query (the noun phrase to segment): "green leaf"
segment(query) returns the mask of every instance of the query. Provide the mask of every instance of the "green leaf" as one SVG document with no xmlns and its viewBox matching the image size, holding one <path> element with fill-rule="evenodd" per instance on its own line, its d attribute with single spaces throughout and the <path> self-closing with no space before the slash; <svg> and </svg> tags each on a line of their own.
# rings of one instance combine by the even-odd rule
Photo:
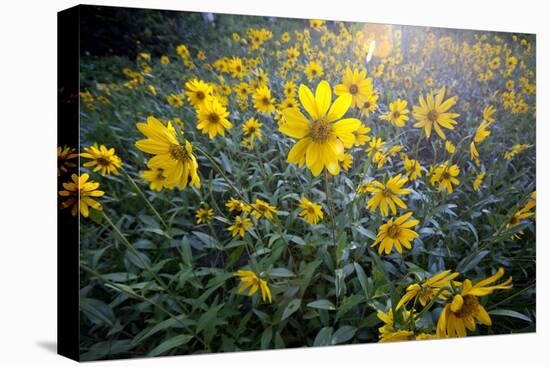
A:
<svg viewBox="0 0 550 367">
<path fill-rule="evenodd" d="M 368 282 L 367 277 L 363 269 L 359 263 L 354 262 L 354 266 L 357 277 L 358 280 L 365 294 L 365 298 L 368 298 L 369 293 L 368 290 Z"/>
<path fill-rule="evenodd" d="M 353 338 L 357 330 L 357 328 L 349 325 L 346 325 L 341 327 L 332 335 L 331 342 L 334 345 L 344 343 L 348 341 Z"/>
<path fill-rule="evenodd" d="M 289 277 L 295 277 L 295 274 L 291 271 L 285 268 L 274 268 L 270 270 L 269 269 L 268 274 L 272 277 L 286 278 Z"/>
<path fill-rule="evenodd" d="M 172 349 L 179 347 L 188 343 L 193 337 L 192 335 L 187 335 L 178 335 L 171 338 L 165 341 L 152 350 L 147 356 L 152 357 L 158 356 Z"/>
<path fill-rule="evenodd" d="M 96 299 L 80 297 L 80 308 L 89 319 L 94 323 L 98 325 L 106 324 L 110 326 L 114 324 L 113 321 L 115 318 L 114 312 L 112 311 L 111 307 L 102 301 Z"/>
<path fill-rule="evenodd" d="M 137 335 L 132 341 L 132 345 L 138 345 L 146 339 L 158 332 L 171 328 L 177 328 L 177 327 L 181 328 L 190 323 L 186 315 L 181 315 L 174 318 L 168 319 L 156 324 L 152 328 L 146 329 L 142 332 Z"/>
<path fill-rule="evenodd" d="M 331 327 L 323 327 L 317 334 L 314 341 L 314 346 L 326 346 L 331 344 L 331 340 L 333 328 Z"/>
<path fill-rule="evenodd" d="M 262 350 L 267 349 L 269 348 L 271 341 L 273 337 L 273 331 L 272 327 L 269 327 L 263 331 L 261 338 L 261 348 Z"/>
<path fill-rule="evenodd" d="M 299 309 L 301 304 L 301 299 L 292 299 L 288 304 L 283 312 L 281 320 L 282 321 L 288 318 L 289 317 Z"/>
<path fill-rule="evenodd" d="M 457 271 L 463 273 L 467 272 L 472 269 L 481 262 L 482 259 L 490 253 L 490 251 L 486 250 L 482 251 L 480 251 L 475 257 L 468 262 L 464 262 L 464 261 L 468 261 L 469 257 L 465 258 L 457 267 Z"/>
<path fill-rule="evenodd" d="M 523 320 L 527 322 L 532 322 L 531 318 L 521 313 L 512 310 L 502 309 L 497 309 L 495 310 L 489 311 L 488 313 L 492 315 L 503 316 L 511 317 Z"/>
<path fill-rule="evenodd" d="M 335 310 L 336 308 L 334 304 L 328 300 L 324 299 L 319 300 L 315 301 L 314 301 L 307 304 L 307 308 L 308 307 L 319 309 L 330 310 Z"/>
</svg>

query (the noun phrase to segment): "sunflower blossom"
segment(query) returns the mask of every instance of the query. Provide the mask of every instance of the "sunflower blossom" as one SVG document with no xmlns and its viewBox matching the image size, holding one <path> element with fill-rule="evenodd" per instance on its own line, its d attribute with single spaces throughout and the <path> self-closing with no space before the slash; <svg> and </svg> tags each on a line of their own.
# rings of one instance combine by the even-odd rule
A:
<svg viewBox="0 0 550 367">
<path fill-rule="evenodd" d="M 262 301 L 266 302 L 266 298 L 270 304 L 272 301 L 272 297 L 271 292 L 266 280 L 260 278 L 257 274 L 252 271 L 246 270 L 241 269 L 234 273 L 234 275 L 240 278 L 241 284 L 239 288 L 239 293 L 241 293 L 248 289 L 247 296 L 253 296 L 259 289 L 262 297 Z"/>
<path fill-rule="evenodd" d="M 419 128 L 424 128 L 427 139 L 431 136 L 432 127 L 444 141 L 446 138 L 445 134 L 441 128 L 442 127 L 452 130 L 457 123 L 454 119 L 461 115 L 447 111 L 455 105 L 457 99 L 455 96 L 444 100 L 445 94 L 445 88 L 443 87 L 438 91 L 436 95 L 432 92 L 427 95 L 425 100 L 423 96 L 419 96 L 419 102 L 420 106 L 413 106 L 413 116 L 418 122 L 412 126 Z"/>
<path fill-rule="evenodd" d="M 84 158 L 90 159 L 90 161 L 84 163 L 83 166 L 86 167 L 94 167 L 92 172 L 96 172 L 100 170 L 103 176 L 113 174 L 118 176 L 118 169 L 121 168 L 121 160 L 115 153 L 115 149 L 113 148 L 108 149 L 103 145 L 98 146 L 94 145 L 90 147 L 84 148 L 84 152 L 79 155 Z"/>
<path fill-rule="evenodd" d="M 212 139 L 217 135 L 225 136 L 225 129 L 230 129 L 233 125 L 227 118 L 229 113 L 223 105 L 219 102 L 217 98 L 212 97 L 204 101 L 204 103 L 199 106 L 197 110 L 197 128 L 205 134 L 208 134 L 210 139 Z"/>
<path fill-rule="evenodd" d="M 307 86 L 301 85 L 299 89 L 299 98 L 302 105 L 310 117 L 305 116 L 298 108 L 289 108 L 282 111 L 286 122 L 280 126 L 279 130 L 286 135 L 299 140 L 288 153 L 288 161 L 302 167 L 305 163 L 314 176 L 318 176 L 325 167 L 331 174 L 336 175 L 340 172 L 339 158 L 346 148 L 351 148 L 355 141 L 354 133 L 361 125 L 360 120 L 353 118 L 341 119 L 350 107 L 352 97 L 348 94 L 340 96 L 331 105 L 332 94 L 329 82 L 321 81 L 316 88 L 315 95 Z"/>
<path fill-rule="evenodd" d="M 158 173 L 161 167 L 162 173 L 166 178 L 163 185 L 167 188 L 173 188 L 177 186 L 180 190 L 186 187 L 188 183 L 200 189 L 200 179 L 198 175 L 198 164 L 193 152 L 191 144 L 186 140 L 182 146 L 176 138 L 176 132 L 170 122 L 166 126 L 153 116 L 147 117 L 147 123 L 137 123 L 138 130 L 148 138 L 140 140 L 135 143 L 136 147 L 142 151 L 154 155 L 148 162 L 148 167 Z"/>
<path fill-rule="evenodd" d="M 418 237 L 418 233 L 410 229 L 420 223 L 418 220 L 407 220 L 412 216 L 413 212 L 409 212 L 401 216 L 396 219 L 392 218 L 386 223 L 381 225 L 378 232 L 375 242 L 370 246 L 373 247 L 379 244 L 378 253 L 386 252 L 384 254 L 389 254 L 392 250 L 394 246 L 398 252 L 401 253 L 403 252 L 402 246 L 410 250 L 412 246 L 411 241 Z"/>
<path fill-rule="evenodd" d="M 339 84 L 334 87 L 334 93 L 339 96 L 346 94 L 350 94 L 352 97 L 351 107 L 361 107 L 373 91 L 373 83 L 372 79 L 366 77 L 366 70 L 359 71 L 356 67 L 353 71 L 348 67 L 345 72 L 343 77 L 342 84 Z"/>
<path fill-rule="evenodd" d="M 467 333 L 466 329 L 470 331 L 476 331 L 476 320 L 487 326 L 491 325 L 492 321 L 488 313 L 479 301 L 478 297 L 486 296 L 492 293 L 496 290 L 512 288 L 512 276 L 501 284 L 490 285 L 494 283 L 504 275 L 504 269 L 500 268 L 495 274 L 474 284 L 467 278 L 463 283 L 460 293 L 456 294 L 449 303 L 445 305 L 440 315 L 437 325 L 437 336 L 441 338 L 444 337 L 465 337 Z"/>
<path fill-rule="evenodd" d="M 437 296 L 440 300 L 446 300 L 450 295 L 450 290 L 442 289 L 451 285 L 456 286 L 460 285 L 460 283 L 453 280 L 460 275 L 458 272 L 451 272 L 451 270 L 446 270 L 429 278 L 421 283 L 415 283 L 408 286 L 405 294 L 397 304 L 396 309 L 400 309 L 404 305 L 414 299 L 418 301 L 423 307 L 430 302 Z"/>
<path fill-rule="evenodd" d="M 85 173 L 80 176 L 73 174 L 71 176 L 72 182 L 67 182 L 62 184 L 64 190 L 59 191 L 59 195 L 67 198 L 61 205 L 63 209 L 71 207 L 71 215 L 76 216 L 79 210 L 82 216 L 87 218 L 89 215 L 89 207 L 90 207 L 96 210 L 102 210 L 101 204 L 92 198 L 95 197 L 100 197 L 104 195 L 104 191 L 98 190 L 100 183 L 89 180 L 89 175 Z"/>
<path fill-rule="evenodd" d="M 316 224 L 323 219 L 324 215 L 321 205 L 314 203 L 304 197 L 299 200 L 299 207 L 303 209 L 299 214 L 299 216 L 303 217 L 308 223 L 312 224 Z"/>
<path fill-rule="evenodd" d="M 403 189 L 402 186 L 408 181 L 407 177 L 402 176 L 402 174 L 399 174 L 390 179 L 384 184 L 378 181 L 374 181 L 365 189 L 369 192 L 374 193 L 374 196 L 367 202 L 367 208 L 374 212 L 378 208 L 383 216 L 388 216 L 388 206 L 391 210 L 394 216 L 397 212 L 396 206 L 405 209 L 408 207 L 406 205 L 397 195 L 405 195 L 410 193 L 411 189 Z"/>
</svg>

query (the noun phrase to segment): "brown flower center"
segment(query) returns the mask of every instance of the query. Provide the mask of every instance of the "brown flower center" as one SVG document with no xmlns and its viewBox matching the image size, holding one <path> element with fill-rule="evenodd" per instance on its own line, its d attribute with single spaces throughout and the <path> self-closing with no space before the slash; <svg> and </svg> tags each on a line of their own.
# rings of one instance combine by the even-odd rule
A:
<svg viewBox="0 0 550 367">
<path fill-rule="evenodd" d="M 388 236 L 392 238 L 396 238 L 398 237 L 400 232 L 400 228 L 398 225 L 394 224 L 393 224 L 388 228 L 387 232 Z"/>
<path fill-rule="evenodd" d="M 479 305 L 479 302 L 476 296 L 467 295 L 463 297 L 463 304 L 461 308 L 458 312 L 455 313 L 456 317 L 461 318 L 465 318 L 472 315 Z"/>
<path fill-rule="evenodd" d="M 358 86 L 354 84 L 352 84 L 349 88 L 349 92 L 354 95 L 358 93 Z"/>
<path fill-rule="evenodd" d="M 96 160 L 98 164 L 98 165 L 102 166 L 106 166 L 110 165 L 110 161 L 102 157 L 98 158 Z"/>
<path fill-rule="evenodd" d="M 394 119 L 398 119 L 401 115 L 399 111 L 394 111 L 392 115 Z"/>
<path fill-rule="evenodd" d="M 172 144 L 169 149 L 170 156 L 175 160 L 182 162 L 188 161 L 189 157 L 186 151 L 181 146 L 176 144 Z"/>
<path fill-rule="evenodd" d="M 428 112 L 427 119 L 433 123 L 434 122 L 436 122 L 439 116 L 438 112 L 434 110 L 431 110 Z"/>
<path fill-rule="evenodd" d="M 197 99 L 202 100 L 205 98 L 205 95 L 203 91 L 197 91 L 196 94 Z"/>
<path fill-rule="evenodd" d="M 208 119 L 211 123 L 215 124 L 219 123 L 220 119 L 218 115 L 219 114 L 214 113 L 210 113 L 212 114 L 209 114 Z"/>
<path fill-rule="evenodd" d="M 446 171 L 444 172 L 443 172 L 441 176 L 442 180 L 449 180 L 451 177 L 450 173 Z"/>
<path fill-rule="evenodd" d="M 262 100 L 263 105 L 268 106 L 272 103 L 271 102 L 269 99 L 270 98 L 264 97 Z"/>
<path fill-rule="evenodd" d="M 324 143 L 330 138 L 332 131 L 331 127 L 328 121 L 323 119 L 321 119 L 314 122 L 311 126 L 310 134 L 313 141 L 317 143 Z"/>
</svg>

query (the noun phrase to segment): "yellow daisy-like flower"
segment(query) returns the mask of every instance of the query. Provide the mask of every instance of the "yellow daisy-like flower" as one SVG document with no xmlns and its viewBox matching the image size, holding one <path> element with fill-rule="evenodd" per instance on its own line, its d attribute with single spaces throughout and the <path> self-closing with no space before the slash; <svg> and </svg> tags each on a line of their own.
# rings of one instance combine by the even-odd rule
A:
<svg viewBox="0 0 550 367">
<path fill-rule="evenodd" d="M 161 64 L 166 65 L 168 65 L 170 62 L 170 58 L 168 56 L 164 55 L 162 56 L 161 56 L 160 60 Z"/>
<path fill-rule="evenodd" d="M 252 215 L 253 215 L 258 219 L 263 216 L 264 217 L 268 219 L 273 219 L 273 214 L 276 214 L 277 210 L 275 206 L 273 206 L 266 202 L 260 199 L 256 199 L 255 203 L 250 205 L 252 209 L 251 214 Z"/>
<path fill-rule="evenodd" d="M 445 88 L 443 87 L 438 91 L 436 96 L 433 91 L 427 95 L 425 100 L 423 96 L 419 96 L 419 102 L 420 106 L 413 106 L 413 116 L 418 122 L 412 126 L 419 128 L 424 128 L 427 139 L 431 136 L 432 127 L 440 137 L 445 140 L 447 138 L 441 128 L 442 127 L 452 130 L 457 123 L 454 119 L 461 115 L 447 111 L 455 105 L 457 99 L 455 96 L 444 100 L 445 94 Z"/>
<path fill-rule="evenodd" d="M 456 178 L 459 174 L 460 170 L 456 164 L 449 166 L 450 165 L 446 162 L 435 168 L 433 175 L 431 177 L 431 184 L 434 185 L 439 182 L 438 192 L 440 192 L 445 188 L 448 193 L 453 193 L 453 185 L 457 185 L 461 182 Z"/>
<path fill-rule="evenodd" d="M 362 124 L 361 124 L 358 129 L 353 132 L 355 139 L 354 146 L 361 146 L 370 141 L 371 140 L 370 136 L 366 135 L 372 130 L 370 128 Z"/>
<path fill-rule="evenodd" d="M 165 188 L 165 184 L 167 177 L 164 168 L 158 167 L 154 168 L 150 167 L 151 169 L 141 173 L 140 177 L 145 180 L 150 182 L 150 190 L 160 191 Z"/>
<path fill-rule="evenodd" d="M 306 75 L 309 82 L 313 81 L 315 79 L 320 77 L 324 75 L 324 70 L 320 63 L 313 61 L 312 60 L 306 67 L 304 71 Z"/>
<path fill-rule="evenodd" d="M 407 177 L 410 181 L 415 181 L 417 178 L 422 177 L 422 167 L 418 161 L 417 160 L 409 159 L 408 157 L 404 160 L 403 164 L 406 171 Z"/>
<path fill-rule="evenodd" d="M 457 278 L 460 274 L 457 272 L 451 272 L 451 270 L 446 270 L 433 276 L 421 283 L 415 283 L 408 286 L 406 292 L 397 305 L 395 309 L 399 309 L 404 305 L 415 299 L 423 306 L 431 302 L 436 296 L 442 300 L 446 300 L 451 295 L 449 290 L 441 289 L 451 285 L 458 286 L 461 284 L 453 279 Z"/>
<path fill-rule="evenodd" d="M 312 224 L 316 224 L 323 219 L 324 215 L 321 205 L 312 202 L 304 197 L 299 200 L 299 207 L 303 209 L 299 214 L 299 216 L 303 217 L 308 223 Z"/>
<path fill-rule="evenodd" d="M 213 90 L 212 86 L 208 84 L 201 80 L 194 79 L 185 83 L 185 87 L 187 91 L 185 93 L 189 102 L 193 107 L 197 108 L 204 103 L 204 101 L 213 95 Z"/>
<path fill-rule="evenodd" d="M 214 209 L 200 208 L 196 211 L 195 218 L 196 216 L 196 222 L 197 224 L 206 223 L 212 220 L 214 216 Z"/>
<path fill-rule="evenodd" d="M 102 210 L 101 204 L 92 198 L 95 197 L 100 197 L 104 195 L 104 191 L 98 190 L 99 186 L 99 182 L 88 181 L 89 175 L 85 173 L 80 176 L 73 174 L 71 176 L 72 182 L 67 182 L 62 184 L 64 190 L 59 191 L 59 195 L 67 198 L 61 205 L 62 208 L 71 208 L 71 215 L 76 217 L 79 210 L 83 217 L 88 217 L 90 207 L 96 210 Z"/>
<path fill-rule="evenodd" d="M 378 108 L 378 104 L 377 102 L 379 97 L 378 93 L 377 93 L 373 91 L 372 93 L 366 96 L 365 95 L 365 99 L 359 107 L 361 112 L 361 115 L 367 117 L 372 113 Z"/>
<path fill-rule="evenodd" d="M 396 99 L 395 101 L 390 103 L 389 108 L 389 112 L 381 116 L 381 120 L 389 121 L 393 125 L 399 127 L 405 126 L 405 122 L 410 118 L 406 115 L 410 112 L 407 107 L 408 102 L 400 99 Z"/>
<path fill-rule="evenodd" d="M 347 172 L 351 167 L 353 163 L 353 157 L 351 154 L 347 153 L 343 153 L 339 158 L 339 159 L 342 169 Z"/>
<path fill-rule="evenodd" d="M 275 109 L 274 100 L 271 96 L 271 92 L 267 86 L 261 86 L 254 90 L 253 96 L 254 106 L 258 112 L 267 114 L 271 114 Z"/>
<path fill-rule="evenodd" d="M 366 70 L 359 71 L 356 67 L 353 71 L 348 66 L 343 77 L 342 84 L 336 85 L 334 89 L 334 93 L 339 96 L 345 94 L 350 94 L 352 97 L 351 107 L 360 107 L 367 99 L 367 97 L 371 96 L 373 92 L 373 84 L 372 79 L 366 77 Z"/>
<path fill-rule="evenodd" d="M 92 172 L 96 172 L 101 170 L 101 174 L 105 176 L 111 174 L 118 175 L 118 169 L 121 168 L 121 160 L 115 153 L 115 149 L 113 148 L 108 149 L 103 145 L 98 147 L 95 143 L 92 147 L 84 148 L 84 153 L 79 154 L 81 157 L 90 159 L 90 161 L 84 163 L 83 166 L 86 167 L 94 167 Z"/>
<path fill-rule="evenodd" d="M 230 212 L 249 212 L 250 210 L 249 206 L 243 202 L 232 197 L 225 204 L 229 211 Z"/>
<path fill-rule="evenodd" d="M 205 134 L 208 134 L 210 139 L 212 139 L 217 135 L 225 136 L 225 129 L 229 129 L 233 126 L 232 123 L 227 120 L 227 116 L 229 116 L 229 112 L 221 104 L 216 98 L 210 98 L 198 107 L 197 114 L 197 128 Z"/>
<path fill-rule="evenodd" d="M 495 290 L 512 288 L 512 277 L 509 277 L 505 282 L 495 285 L 491 285 L 504 275 L 504 269 L 500 268 L 495 274 L 474 284 L 468 278 L 463 282 L 461 291 L 453 297 L 451 302 L 445 305 L 440 315 L 437 325 L 437 336 L 441 338 L 446 337 L 465 337 L 467 333 L 466 329 L 470 331 L 475 331 L 476 327 L 476 321 L 488 326 L 492 324 L 491 318 L 483 306 L 479 302 L 478 297 L 489 295 Z"/>
<path fill-rule="evenodd" d="M 183 95 L 175 94 L 171 93 L 167 98 L 167 102 L 173 107 L 178 108 L 183 106 L 184 102 L 184 97 Z"/>
<path fill-rule="evenodd" d="M 63 147 L 57 147 L 58 170 L 57 169 L 58 176 L 60 176 L 68 171 L 68 169 L 74 168 L 76 167 L 76 163 L 70 161 L 78 157 L 75 149 L 65 146 Z"/>
<path fill-rule="evenodd" d="M 271 304 L 272 300 L 272 297 L 270 289 L 266 281 L 258 276 L 257 274 L 251 271 L 241 269 L 234 273 L 234 275 L 240 278 L 241 284 L 239 288 L 239 293 L 241 293 L 248 289 L 247 296 L 253 296 L 259 289 L 262 296 L 262 301 L 266 302 L 266 298 Z"/>
<path fill-rule="evenodd" d="M 149 116 L 146 123 L 137 123 L 138 130 L 148 138 L 136 142 L 136 147 L 144 152 L 156 155 L 148 162 L 148 167 L 155 171 L 162 167 L 165 176 L 164 187 L 171 188 L 178 186 L 179 189 L 186 187 L 188 183 L 200 189 L 200 179 L 198 175 L 198 164 L 193 152 L 191 144 L 186 140 L 183 146 L 177 140 L 175 131 L 170 123 L 166 126 L 160 121 L 153 116 Z"/>
<path fill-rule="evenodd" d="M 496 109 L 495 107 L 491 105 L 488 105 L 484 108 L 483 113 L 483 120 L 489 123 L 489 124 L 494 122 L 495 120 L 496 119 L 492 116 L 496 113 Z M 508 82 L 507 84 L 507 89 L 508 87 Z M 513 90 L 513 86 L 512 84 L 512 88 Z"/>
<path fill-rule="evenodd" d="M 229 62 L 229 69 L 232 75 L 232 77 L 236 78 L 241 79 L 245 76 L 246 70 L 245 66 L 243 63 L 242 59 L 237 57 L 233 57 Z"/>
<path fill-rule="evenodd" d="M 445 144 L 445 148 L 448 153 L 450 154 L 454 154 L 456 152 L 456 148 L 454 144 L 449 140 L 446 140 Z"/>
<path fill-rule="evenodd" d="M 243 134 L 246 136 L 252 141 L 256 138 L 261 140 L 262 139 L 261 126 L 264 125 L 257 120 L 253 118 L 251 118 L 242 126 Z"/>
<path fill-rule="evenodd" d="M 284 86 L 284 93 L 287 98 L 294 98 L 296 95 L 296 84 L 292 81 L 287 81 Z"/>
<path fill-rule="evenodd" d="M 375 137 L 369 142 L 369 146 L 366 150 L 366 153 L 367 151 L 369 157 L 374 158 L 375 154 L 379 152 L 380 152 L 382 148 L 386 143 L 381 138 L 377 138 Z"/>
<path fill-rule="evenodd" d="M 351 103 L 351 95 L 347 94 L 338 97 L 331 106 L 332 96 L 330 85 L 325 81 L 321 81 L 317 86 L 315 94 L 305 85 L 301 85 L 299 89 L 299 98 L 302 105 L 310 117 L 308 118 L 297 108 L 290 108 L 282 111 L 285 121 L 279 128 L 281 132 L 290 137 L 299 140 L 289 152 L 287 161 L 302 167 L 305 163 L 314 176 L 318 176 L 325 167 L 331 174 L 336 175 L 341 171 L 338 159 L 342 154 L 345 148 L 351 148 L 355 141 L 354 133 L 361 125 L 360 120 L 353 118 L 341 119 L 348 110 Z"/>
<path fill-rule="evenodd" d="M 411 189 L 403 189 L 402 186 L 408 181 L 407 177 L 402 176 L 402 174 L 399 174 L 391 178 L 384 184 L 378 181 L 373 181 L 367 188 L 368 192 L 374 193 L 374 197 L 370 198 L 367 204 L 367 208 L 374 212 L 378 208 L 383 216 L 388 216 L 388 206 L 391 210 L 394 216 L 397 212 L 396 206 L 405 209 L 408 207 L 406 205 L 397 195 L 405 195 L 410 193 Z"/>
<path fill-rule="evenodd" d="M 474 191 L 478 191 L 485 177 L 486 173 L 487 172 L 480 172 L 476 177 L 474 181 L 473 186 Z"/>
<path fill-rule="evenodd" d="M 231 233 L 233 237 L 237 237 L 235 236 L 240 235 L 240 237 L 244 237 L 245 236 L 245 232 L 253 225 L 252 221 L 248 218 L 246 217 L 236 216 L 234 222 L 228 229 Z"/>
<path fill-rule="evenodd" d="M 420 223 L 418 220 L 407 220 L 412 216 L 413 212 L 409 212 L 396 219 L 392 218 L 386 223 L 381 225 L 378 232 L 375 242 L 370 246 L 373 247 L 379 244 L 378 253 L 380 254 L 384 253 L 389 254 L 395 246 L 397 252 L 402 253 L 404 247 L 410 250 L 412 246 L 411 242 L 418 237 L 418 233 L 410 229 Z"/>
</svg>

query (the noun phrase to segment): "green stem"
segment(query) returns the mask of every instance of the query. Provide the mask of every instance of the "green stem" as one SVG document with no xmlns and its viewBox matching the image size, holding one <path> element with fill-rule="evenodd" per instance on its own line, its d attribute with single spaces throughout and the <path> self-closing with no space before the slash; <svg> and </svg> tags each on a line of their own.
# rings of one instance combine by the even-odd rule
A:
<svg viewBox="0 0 550 367">
<path fill-rule="evenodd" d="M 329 173 L 325 172 L 325 194 L 327 198 L 327 200 L 329 211 L 329 216 L 331 221 L 331 225 L 332 235 L 333 244 L 335 247 L 337 246 L 336 241 L 335 225 L 334 212 L 334 208 L 331 194 L 330 193 L 328 179 L 328 174 Z"/>
<path fill-rule="evenodd" d="M 125 174 L 125 176 L 145 202 L 160 222 L 167 231 L 170 228 L 152 204 L 147 198 L 143 191 L 141 190 L 135 181 L 123 167 L 121 167 L 121 171 Z"/>
</svg>

